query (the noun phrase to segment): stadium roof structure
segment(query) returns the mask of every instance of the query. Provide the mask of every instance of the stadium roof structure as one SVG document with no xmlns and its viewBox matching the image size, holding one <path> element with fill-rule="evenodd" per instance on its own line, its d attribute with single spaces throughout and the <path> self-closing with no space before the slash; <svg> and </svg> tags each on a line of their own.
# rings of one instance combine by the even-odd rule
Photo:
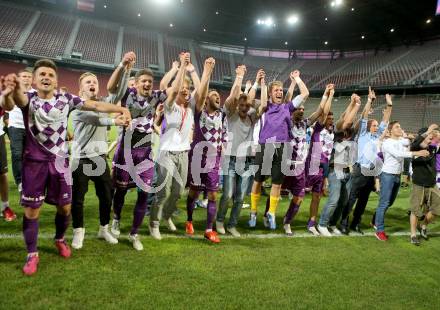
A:
<svg viewBox="0 0 440 310">
<path fill-rule="evenodd" d="M 200 41 L 272 49 L 305 50 L 358 50 L 379 48 L 384 49 L 399 45 L 412 44 L 440 37 L 440 17 L 435 15 L 437 0 L 424 0 L 420 1 L 406 0 L 393 1 L 389 0 L 269 0 L 126 0 L 21 0 L 20 3 L 37 6 L 40 10 L 46 8 L 76 14 L 80 14 L 126 24 L 132 24 L 140 28 L 158 31 L 181 37 L 189 38 Z M 83 4 L 82 10 L 90 10 L 91 12 L 78 11 L 78 2 Z"/>
</svg>

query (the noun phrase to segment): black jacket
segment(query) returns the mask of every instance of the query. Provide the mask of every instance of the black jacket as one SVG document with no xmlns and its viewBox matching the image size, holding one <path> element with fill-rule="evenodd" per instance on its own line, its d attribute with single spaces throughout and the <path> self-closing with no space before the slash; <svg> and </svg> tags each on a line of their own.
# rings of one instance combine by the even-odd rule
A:
<svg viewBox="0 0 440 310">
<path fill-rule="evenodd" d="M 412 175 L 413 183 L 419 186 L 428 187 L 432 187 L 436 185 L 436 155 L 438 152 L 437 147 L 433 146 L 429 146 L 427 150 L 430 152 L 430 156 L 426 157 L 420 157 L 412 159 L 413 177 Z M 418 135 L 411 145 L 411 151 L 418 151 L 422 149 L 420 145 L 426 137 Z"/>
</svg>

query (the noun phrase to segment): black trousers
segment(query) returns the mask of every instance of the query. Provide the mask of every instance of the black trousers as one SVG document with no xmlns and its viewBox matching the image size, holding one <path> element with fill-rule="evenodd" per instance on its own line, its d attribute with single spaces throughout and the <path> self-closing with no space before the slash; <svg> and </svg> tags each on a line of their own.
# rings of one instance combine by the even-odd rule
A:
<svg viewBox="0 0 440 310">
<path fill-rule="evenodd" d="M 73 179 L 72 196 L 72 207 L 71 211 L 72 215 L 72 224 L 73 228 L 80 228 L 84 227 L 84 217 L 83 213 L 84 207 L 84 200 L 85 196 L 88 191 L 88 184 L 91 179 L 95 185 L 95 189 L 99 202 L 99 209 L 100 225 L 104 226 L 108 224 L 110 220 L 111 209 L 113 192 L 110 170 L 103 155 L 102 159 L 105 163 L 105 172 L 97 176 L 88 176 L 84 171 L 90 171 L 90 165 L 93 170 L 95 170 L 97 165 L 92 159 L 80 159 L 78 167 L 72 174 Z"/>
<path fill-rule="evenodd" d="M 351 174 L 352 181 L 352 185 L 349 197 L 348 203 L 342 211 L 341 227 L 348 228 L 349 224 L 349 216 L 355 204 L 357 204 L 353 213 L 353 219 L 350 226 L 352 229 L 359 225 L 363 214 L 367 205 L 370 193 L 374 190 L 375 182 L 375 176 L 366 176 L 361 173 L 361 167 L 357 164 L 353 167 L 352 176 Z"/>
</svg>

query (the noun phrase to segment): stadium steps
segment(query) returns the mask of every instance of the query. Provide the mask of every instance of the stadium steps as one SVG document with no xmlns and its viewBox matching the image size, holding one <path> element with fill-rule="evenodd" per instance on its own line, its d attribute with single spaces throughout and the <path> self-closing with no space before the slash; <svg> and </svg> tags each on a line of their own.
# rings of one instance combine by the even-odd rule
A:
<svg viewBox="0 0 440 310">
<path fill-rule="evenodd" d="M 402 59 L 411 54 L 414 50 L 415 49 L 411 49 L 406 52 L 400 55 L 389 62 L 377 70 L 375 71 L 367 77 L 359 82 L 360 85 L 364 85 L 362 84 L 366 83 L 370 85 L 376 79 L 379 74 L 380 73 L 385 71 L 389 68 L 394 64 L 398 62 Z"/>
<path fill-rule="evenodd" d="M 353 59 L 348 62 L 335 71 L 334 71 L 316 83 L 309 88 L 312 89 L 319 89 L 319 85 L 321 85 L 324 81 L 328 81 L 329 80 L 334 76 L 342 71 L 347 67 L 352 64 L 355 60 L 356 59 Z"/>
<path fill-rule="evenodd" d="M 432 69 L 437 67 L 440 66 L 440 60 L 437 61 L 433 63 L 428 67 L 423 70 L 417 74 L 412 78 L 409 79 L 405 81 L 405 84 L 410 84 L 414 82 L 420 77 L 424 75 L 426 73 L 432 70 Z M 434 81 L 438 80 L 440 78 L 440 74 L 437 78 L 438 79 L 434 79 Z"/>
</svg>

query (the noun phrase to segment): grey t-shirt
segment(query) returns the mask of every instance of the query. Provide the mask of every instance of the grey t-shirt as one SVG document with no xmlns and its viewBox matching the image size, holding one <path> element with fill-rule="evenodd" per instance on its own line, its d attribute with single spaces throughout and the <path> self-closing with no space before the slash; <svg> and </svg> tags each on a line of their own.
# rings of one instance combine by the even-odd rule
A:
<svg viewBox="0 0 440 310">
<path fill-rule="evenodd" d="M 240 157 L 250 156 L 251 152 L 251 147 L 253 135 L 253 129 L 256 122 L 257 116 L 256 111 L 253 107 L 249 110 L 245 119 L 241 119 L 237 111 L 232 112 L 228 111 L 225 107 L 228 127 L 228 139 L 230 143 L 226 149 L 225 155 Z"/>
</svg>

